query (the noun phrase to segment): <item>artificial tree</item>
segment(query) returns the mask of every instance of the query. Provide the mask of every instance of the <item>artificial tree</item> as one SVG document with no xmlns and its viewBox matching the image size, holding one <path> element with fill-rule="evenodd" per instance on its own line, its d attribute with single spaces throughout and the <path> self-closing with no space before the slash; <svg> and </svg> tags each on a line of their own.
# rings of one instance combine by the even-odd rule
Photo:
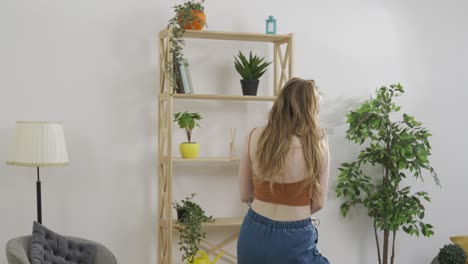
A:
<svg viewBox="0 0 468 264">
<path fill-rule="evenodd" d="M 433 235 L 433 226 L 423 222 L 425 211 L 423 200 L 430 202 L 431 198 L 426 191 L 411 192 L 411 186 L 403 180 L 409 177 L 422 180 L 424 171 L 430 172 L 436 183 L 440 186 L 438 178 L 428 159 L 431 153 L 431 147 L 429 141 L 431 135 L 427 129 L 413 117 L 407 114 L 403 114 L 401 119 L 395 120 L 401 108 L 395 104 L 394 99 L 404 93 L 403 87 L 399 84 L 395 84 L 388 87 L 383 86 L 376 91 L 376 97 L 366 101 L 357 109 L 347 114 L 347 123 L 349 127 L 346 133 L 346 138 L 360 145 L 366 143 L 366 147 L 362 150 L 354 162 L 341 164 L 336 191 L 337 197 L 343 197 L 344 201 L 340 208 L 341 214 L 346 217 L 351 207 L 361 205 L 367 209 L 369 217 L 373 218 L 373 225 L 378 255 L 379 264 L 387 264 L 389 260 L 389 239 L 392 234 L 392 241 L 390 263 L 394 264 L 395 252 L 395 238 L 398 231 L 402 230 L 411 235 L 422 235 L 428 237 Z M 370 165 L 381 168 L 381 173 L 370 175 L 364 172 L 365 167 Z M 378 231 L 383 232 L 382 256 L 379 242 Z"/>
</svg>

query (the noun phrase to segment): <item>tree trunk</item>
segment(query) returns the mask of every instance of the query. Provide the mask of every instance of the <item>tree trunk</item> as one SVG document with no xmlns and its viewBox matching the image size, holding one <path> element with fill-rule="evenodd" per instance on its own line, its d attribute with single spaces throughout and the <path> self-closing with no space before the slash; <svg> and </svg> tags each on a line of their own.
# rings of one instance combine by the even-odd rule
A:
<svg viewBox="0 0 468 264">
<path fill-rule="evenodd" d="M 389 235 L 389 230 L 384 230 L 384 234 L 383 249 L 383 264 L 388 264 L 388 257 Z"/>
<path fill-rule="evenodd" d="M 389 239 L 389 230 L 384 230 L 383 245 L 383 264 L 388 264 L 388 257 Z M 385 168 L 384 183 L 386 186 L 390 185 L 390 183 L 388 177 L 389 177 L 388 168 Z M 385 195 L 387 195 L 386 193 Z M 385 200 L 387 200 L 386 198 Z"/>
<path fill-rule="evenodd" d="M 393 236 L 392 251 L 391 260 L 391 264 L 394 264 L 395 250 L 395 245 L 396 231 L 393 231 Z"/>
<path fill-rule="evenodd" d="M 380 246 L 378 238 L 377 229 L 375 219 L 374 222 L 374 229 L 376 242 L 378 254 L 378 258 L 379 264 L 382 264 L 381 254 L 380 250 Z"/>
<path fill-rule="evenodd" d="M 188 141 L 190 144 L 191 140 L 191 131 L 190 130 L 186 128 L 186 132 Z"/>
<path fill-rule="evenodd" d="M 384 232 L 383 251 L 383 264 L 388 264 L 388 260 L 389 238 L 389 230 L 385 228 Z M 391 161 L 387 158 L 385 162 L 384 163 L 384 183 L 388 188 L 390 185 L 390 177 L 389 172 L 390 174 Z M 387 154 L 390 155 L 391 151 L 390 152 L 391 136 L 391 123 L 389 119 L 389 125 L 387 133 L 387 136 L 385 141 Z M 387 197 L 385 197 L 384 201 L 388 201 Z M 386 193 L 385 196 L 387 195 Z"/>
</svg>

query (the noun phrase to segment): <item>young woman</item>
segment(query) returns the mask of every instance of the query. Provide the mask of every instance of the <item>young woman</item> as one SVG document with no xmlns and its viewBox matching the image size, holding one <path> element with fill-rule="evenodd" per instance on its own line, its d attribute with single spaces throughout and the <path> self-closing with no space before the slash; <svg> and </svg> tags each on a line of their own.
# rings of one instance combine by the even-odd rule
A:
<svg viewBox="0 0 468 264">
<path fill-rule="evenodd" d="M 323 207 L 327 193 L 329 173 L 329 161 L 328 140 L 323 130 L 319 126 L 318 117 L 320 98 L 314 82 L 294 77 L 284 85 L 269 114 L 268 122 L 265 127 L 252 129 L 246 141 L 245 149 L 241 157 L 240 168 L 240 194 L 242 202 L 246 202 L 250 207 L 241 227 L 237 248 L 238 264 L 327 264 L 330 262 L 318 252 L 317 245 L 318 235 L 315 226 L 311 220 L 311 216 Z"/>
</svg>

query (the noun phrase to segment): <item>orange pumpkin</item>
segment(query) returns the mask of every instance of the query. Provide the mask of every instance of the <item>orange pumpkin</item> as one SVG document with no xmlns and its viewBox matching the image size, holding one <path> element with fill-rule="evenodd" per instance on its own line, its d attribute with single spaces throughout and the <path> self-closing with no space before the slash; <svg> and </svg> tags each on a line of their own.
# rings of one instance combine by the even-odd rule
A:
<svg viewBox="0 0 468 264">
<path fill-rule="evenodd" d="M 194 17 L 194 21 L 192 23 L 188 23 L 185 25 L 185 29 L 194 30 L 201 30 L 204 26 L 206 23 L 206 17 L 205 13 L 197 10 L 191 10 L 192 16 Z M 178 21 L 180 22 L 178 23 L 182 23 L 182 18 L 179 17 Z"/>
</svg>

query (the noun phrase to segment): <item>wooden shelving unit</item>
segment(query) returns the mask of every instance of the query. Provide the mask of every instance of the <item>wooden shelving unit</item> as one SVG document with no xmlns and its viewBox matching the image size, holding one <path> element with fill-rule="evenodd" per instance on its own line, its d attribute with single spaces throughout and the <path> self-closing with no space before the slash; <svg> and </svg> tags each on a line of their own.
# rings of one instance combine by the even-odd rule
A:
<svg viewBox="0 0 468 264">
<path fill-rule="evenodd" d="M 158 184 L 158 206 L 157 213 L 159 222 L 157 264 L 170 264 L 174 263 L 172 255 L 173 232 L 181 228 L 173 218 L 172 209 L 172 183 L 174 164 L 209 163 L 229 163 L 239 162 L 238 158 L 222 157 L 202 157 L 194 159 L 185 159 L 174 157 L 173 149 L 173 133 L 172 126 L 174 101 L 195 100 L 246 101 L 261 102 L 271 102 L 275 100 L 281 88 L 293 75 L 293 34 L 279 34 L 275 35 L 252 33 L 187 30 L 184 35 L 185 38 L 212 40 L 237 41 L 266 42 L 274 45 L 273 54 L 273 96 L 254 96 L 207 94 L 174 94 L 164 65 L 172 65 L 172 58 L 170 42 L 171 33 L 169 29 L 164 29 L 159 32 L 159 63 L 160 64 L 158 98 Z M 216 244 L 204 239 L 201 244 L 206 253 L 211 254 L 224 253 L 224 259 L 233 263 L 237 262 L 235 255 L 225 250 L 226 246 L 236 241 L 238 237 L 238 228 L 236 232 L 221 242 Z M 203 227 L 212 228 L 240 227 L 243 217 L 233 217 L 231 218 L 217 218 L 214 223 L 207 223 Z"/>
<path fill-rule="evenodd" d="M 240 226 L 243 220 L 243 218 L 241 217 L 231 217 L 229 218 L 221 218 L 215 219 L 215 222 L 213 223 L 206 223 L 201 226 L 208 227 L 217 227 L 236 226 Z M 173 228 L 178 229 L 182 227 L 177 223 L 177 221 L 176 220 L 173 220 Z"/>
<path fill-rule="evenodd" d="M 173 95 L 174 99 L 181 99 L 202 100 L 214 100 L 235 101 L 274 101 L 276 98 L 276 96 L 254 96 L 232 95 L 223 95 L 203 94 L 175 94 Z"/>
<path fill-rule="evenodd" d="M 173 157 L 172 160 L 175 163 L 182 163 L 180 164 L 187 163 L 234 163 L 239 162 L 239 158 L 221 157 L 201 157 L 197 158 L 189 159 L 178 157 Z M 168 157 L 164 155 L 164 157 L 159 158 L 159 163 L 161 164 L 168 163 L 169 161 Z"/>
<path fill-rule="evenodd" d="M 203 157 L 191 159 L 187 159 L 176 157 L 177 158 L 173 158 L 173 162 L 182 163 L 189 163 L 208 162 L 228 162 L 230 163 L 239 162 L 239 158 L 219 157 Z"/>
<path fill-rule="evenodd" d="M 288 43 L 291 39 L 291 34 L 269 34 L 238 32 L 226 32 L 220 31 L 200 30 L 202 31 L 194 30 L 186 30 L 184 37 L 185 38 L 219 40 L 242 41 L 260 42 L 283 43 Z M 160 32 L 160 38 L 164 38 L 168 36 L 169 32 L 166 28 Z"/>
</svg>

